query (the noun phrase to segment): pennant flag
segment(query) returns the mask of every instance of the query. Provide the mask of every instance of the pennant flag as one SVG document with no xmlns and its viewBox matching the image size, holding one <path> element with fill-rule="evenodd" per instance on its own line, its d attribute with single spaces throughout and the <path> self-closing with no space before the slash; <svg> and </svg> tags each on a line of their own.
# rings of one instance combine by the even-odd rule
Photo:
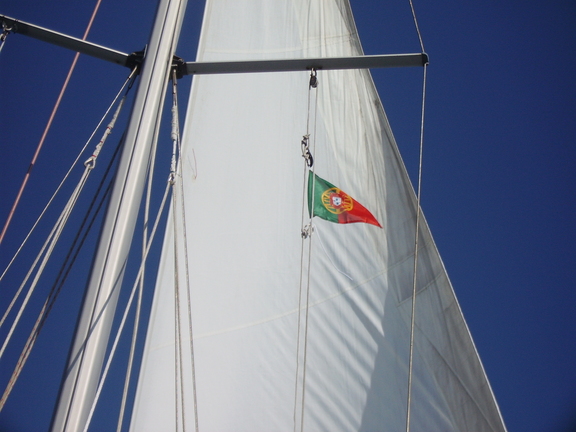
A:
<svg viewBox="0 0 576 432">
<path fill-rule="evenodd" d="M 308 188 L 308 205 L 309 213 L 331 222 L 342 224 L 361 222 L 371 224 L 383 228 L 373 215 L 363 206 L 343 191 L 330 183 L 309 171 Z"/>
</svg>

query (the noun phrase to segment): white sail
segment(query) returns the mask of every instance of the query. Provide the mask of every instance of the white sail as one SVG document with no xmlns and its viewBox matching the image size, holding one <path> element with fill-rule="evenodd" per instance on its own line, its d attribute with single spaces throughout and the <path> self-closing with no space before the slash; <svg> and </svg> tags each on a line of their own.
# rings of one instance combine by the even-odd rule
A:
<svg viewBox="0 0 576 432">
<path fill-rule="evenodd" d="M 187 427 L 193 426 L 195 413 L 187 315 L 186 272 L 183 242 L 187 243 L 193 328 L 194 366 L 199 427 L 203 431 L 290 431 L 303 429 L 307 431 L 400 431 L 405 429 L 416 206 L 415 196 L 368 70 L 319 71 L 319 88 L 309 90 L 306 72 L 195 77 L 184 130 L 181 180 L 185 198 L 186 228 L 177 222 L 180 317 L 185 372 L 183 398 L 175 394 L 174 224 L 168 224 L 131 425 L 133 431 L 175 430 L 183 405 Z M 413 431 L 498 431 L 506 429 L 426 222 L 421 225 L 411 423 Z M 361 55 L 362 50 L 347 0 L 234 0 L 208 0 L 197 60 L 210 61 Z M 341 225 L 315 218 L 313 236 L 302 240 L 301 226 L 308 221 L 305 192 L 306 169 L 299 141 L 309 132 L 316 174 L 345 190 L 373 213 L 383 228 L 361 223 Z M 308 292 L 310 300 L 306 324 L 305 300 Z M 172 209 L 181 220 L 181 209 Z"/>
</svg>

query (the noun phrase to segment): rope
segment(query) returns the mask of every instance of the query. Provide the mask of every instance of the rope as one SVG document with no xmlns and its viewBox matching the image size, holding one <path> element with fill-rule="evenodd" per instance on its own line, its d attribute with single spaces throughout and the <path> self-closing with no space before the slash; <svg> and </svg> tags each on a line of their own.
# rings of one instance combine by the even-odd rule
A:
<svg viewBox="0 0 576 432">
<path fill-rule="evenodd" d="M 54 283 L 25 345 L 22 351 L 0 402 L 0 411 L 1 411 L 9 395 L 25 364 L 41 330 L 67 278 L 70 271 L 73 266 L 80 251 L 111 189 L 112 181 L 109 181 L 106 189 L 86 229 L 84 229 L 90 215 L 118 153 L 122 139 L 116 148 L 92 201 L 87 211 L 80 227 Z M 83 230 L 84 230 L 84 234 L 77 248 L 76 246 Z"/>
<path fill-rule="evenodd" d="M 13 216 L 18 205 L 31 173 L 49 130 L 69 82 L 79 57 L 80 53 L 76 53 L 66 78 L 43 133 L 37 147 L 16 198 L 0 235 L 0 244 L 1 244 Z M 101 0 L 97 0 L 97 3 L 95 7 L 82 39 L 82 40 L 86 40 L 87 37 L 100 5 Z"/>
<path fill-rule="evenodd" d="M 0 351 L 0 358 L 1 358 L 17 324 L 18 323 L 25 308 L 50 257 L 85 184 L 91 172 L 95 166 L 96 160 L 107 138 L 111 132 L 121 109 L 126 95 L 119 104 L 115 112 L 100 141 L 97 145 L 92 155 L 85 163 L 85 169 L 83 174 L 47 238 L 7 309 L 0 321 L 0 327 L 3 325 L 6 319 L 41 258 L 44 254 L 44 256 L 24 300 Z"/>
<path fill-rule="evenodd" d="M 127 401 L 129 385 L 131 380 L 131 376 L 138 334 L 142 305 L 142 301 L 144 286 L 145 264 L 145 248 L 148 240 L 148 231 L 150 204 L 152 188 L 152 184 L 155 162 L 155 158 L 157 147 L 157 132 L 158 128 L 156 128 L 147 169 L 148 173 L 148 180 L 145 204 L 143 226 L 142 260 L 144 264 L 143 274 L 140 280 L 138 291 L 138 296 L 134 321 L 132 338 L 123 391 L 120 410 L 117 425 L 117 432 L 121 432 L 125 409 Z"/>
<path fill-rule="evenodd" d="M 31 228 L 15 253 L 6 267 L 0 276 L 0 281 L 2 280 L 35 229 L 41 220 L 72 171 L 76 166 L 82 155 L 109 113 L 128 84 L 129 84 L 127 91 L 132 87 L 137 69 L 134 68 L 122 86 L 105 112 L 73 162 L 58 186 Z"/>
<path fill-rule="evenodd" d="M 20 308 L 16 316 L 0 350 L 0 358 L 1 358 L 26 307 L 31 296 L 35 289 L 49 259 L 57 243 L 82 190 L 86 182 L 89 173 L 85 171 L 77 186 L 73 192 L 51 232 L 43 247 L 41 252 L 37 257 L 27 275 L 18 292 L 22 290 L 24 286 L 33 272 L 36 265 L 40 259 L 44 251 L 46 251 Z M 2 322 L 4 322 L 4 316 Z"/>
<path fill-rule="evenodd" d="M 175 381 L 175 431 L 177 432 L 179 428 L 178 426 L 179 422 L 178 402 L 178 390 L 179 384 L 178 377 L 179 373 L 178 362 L 179 345 L 178 330 L 179 315 L 178 304 L 178 269 L 177 246 L 177 230 L 175 214 L 175 195 L 173 192 L 172 196 L 173 200 L 172 204 L 174 208 L 173 213 L 174 237 L 173 249 L 174 253 L 174 293 L 175 301 L 174 305 L 175 311 L 175 355 L 174 359 Z M 169 180 L 170 187 L 172 188 L 175 180 L 176 160 L 176 142 L 173 142 L 173 149 L 171 161 L 171 170 Z"/>
<path fill-rule="evenodd" d="M 302 379 L 302 397 L 300 419 L 300 430 L 303 430 L 305 390 L 306 366 L 308 323 L 310 276 L 311 244 L 311 236 L 313 232 L 312 218 L 313 213 L 307 218 L 305 213 L 306 204 L 307 176 L 309 170 L 313 170 L 314 159 L 310 150 L 310 125 L 311 109 L 312 91 L 317 89 L 318 83 L 316 71 L 311 70 L 308 88 L 307 108 L 306 133 L 303 137 L 301 144 L 302 155 L 304 159 L 301 221 L 302 227 L 301 234 L 302 240 L 301 245 L 299 286 L 298 299 L 297 338 L 295 383 L 293 420 L 294 424 L 294 432 L 297 430 L 297 417 L 299 378 L 300 372 L 300 346 L 303 342 Z M 305 308 L 304 339 L 301 343 L 302 312 L 303 292 L 304 284 L 306 285 L 306 297 Z M 304 283 L 304 252 L 306 239 L 310 239 L 309 243 L 306 282 Z M 316 132 L 316 124 L 318 92 L 315 90 L 314 122 L 313 126 L 314 130 L 314 137 Z M 304 223 L 306 219 L 309 221 L 306 225 Z"/>
<path fill-rule="evenodd" d="M 166 203 L 170 185 L 167 185 L 165 189 L 161 204 L 157 213 L 153 228 L 151 232 L 150 237 L 145 249 L 145 258 L 141 263 L 135 280 L 133 284 L 128 302 L 126 306 L 118 329 L 103 372 L 102 376 L 99 381 L 97 390 L 85 425 L 83 431 L 87 432 L 105 381 L 113 358 L 117 348 L 120 336 L 122 332 L 139 283 L 143 275 L 145 260 L 147 257 L 156 233 L 158 225 Z"/>
<path fill-rule="evenodd" d="M 303 366 L 302 391 L 301 420 L 300 431 L 302 432 L 304 429 L 305 399 L 307 363 L 309 316 L 310 292 L 311 262 L 312 252 L 312 237 L 310 237 L 308 251 L 307 275 L 306 288 L 307 294 L 306 298 L 305 313 L 304 345 Z M 313 135 L 316 136 L 318 100 L 318 91 L 315 91 L 315 97 L 314 116 Z M 311 78 L 310 87 L 316 89 L 318 83 L 315 72 Z M 312 220 L 314 215 L 312 210 L 310 217 L 310 232 L 312 235 Z M 312 194 L 311 206 L 314 210 L 314 201 L 315 193 Z M 314 173 L 315 167 L 311 167 L 312 173 Z M 315 182 L 315 176 L 313 175 L 313 182 Z M 311 189 L 314 190 L 314 183 Z"/>
<path fill-rule="evenodd" d="M 98 156 L 106 140 L 113 128 L 116 120 L 123 105 L 124 98 L 119 104 L 109 124 L 91 157 L 85 163 L 85 169 L 83 174 L 47 239 L 3 317 L 0 323 L 2 325 L 43 254 L 45 254 L 23 302 L 0 351 L 0 357 L 2 356 L 24 311 L 44 269 L 86 182 L 95 165 Z M 118 145 L 103 178 L 66 258 L 45 302 L 20 356 L 0 402 L 0 411 L 1 411 L 23 367 L 26 362 L 41 329 L 63 285 L 94 220 L 90 224 L 81 243 L 65 273 L 64 270 L 69 261 L 70 257 L 93 206 L 118 152 Z M 97 210 L 96 215 L 102 206 L 103 200 Z M 64 272 L 64 278 L 60 278 Z"/>
<path fill-rule="evenodd" d="M 194 412 L 195 420 L 195 432 L 199 431 L 196 381 L 195 364 L 193 337 L 193 330 L 191 301 L 190 278 L 188 250 L 187 246 L 188 242 L 187 239 L 185 201 L 184 187 L 182 171 L 183 170 L 182 157 L 182 153 L 180 135 L 178 123 L 178 106 L 176 72 L 174 69 L 173 74 L 173 93 L 174 97 L 173 116 L 172 123 L 173 127 L 172 132 L 173 139 L 175 138 L 177 143 L 180 156 L 178 163 L 177 170 L 180 174 L 179 186 L 181 202 L 181 214 L 183 230 L 184 260 L 185 266 L 186 288 L 188 323 L 189 338 L 191 358 L 191 368 Z"/>
<path fill-rule="evenodd" d="M 410 432 L 410 422 L 411 406 L 412 386 L 413 364 L 415 325 L 416 297 L 417 291 L 417 274 L 419 243 L 419 235 L 421 208 L 420 209 L 421 197 L 422 169 L 423 161 L 423 148 L 425 104 L 427 69 L 427 65 L 424 65 L 423 85 L 420 132 L 420 139 L 419 162 L 417 198 L 415 244 L 413 276 L 412 306 L 411 315 L 410 342 L 408 380 L 407 410 L 406 425 L 406 432 Z"/>
<path fill-rule="evenodd" d="M 185 431 L 185 408 L 184 391 L 183 372 L 182 349 L 181 327 L 179 285 L 178 250 L 177 217 L 177 195 L 175 189 L 179 159 L 177 162 L 177 155 L 179 139 L 176 94 L 176 81 L 174 77 L 173 82 L 173 97 L 171 131 L 171 138 L 173 142 L 173 149 L 171 161 L 171 170 L 169 179 L 169 183 L 172 189 L 172 196 L 174 240 L 174 279 L 175 335 L 175 415 L 176 432 L 178 430 L 178 417 L 181 416 L 183 429 Z M 178 405 L 179 401 L 181 405 L 181 412 L 179 415 Z M 178 399 L 178 393 L 180 393 L 180 402 Z"/>
<path fill-rule="evenodd" d="M 293 418 L 294 428 L 294 432 L 296 432 L 297 416 L 297 408 L 300 359 L 300 344 L 301 322 L 301 311 L 303 284 L 304 260 L 304 252 L 305 240 L 309 235 L 304 222 L 306 218 L 305 214 L 306 192 L 306 180 L 308 169 L 308 164 L 305 157 L 305 162 L 303 168 L 303 178 L 301 220 L 302 229 L 301 234 L 302 239 L 301 243 L 300 266 L 298 301 L 297 334 L 295 385 Z M 308 88 L 307 103 L 306 132 L 301 142 L 301 147 L 303 158 L 305 153 L 309 151 L 309 128 L 310 116 L 311 94 L 310 84 Z"/>
</svg>

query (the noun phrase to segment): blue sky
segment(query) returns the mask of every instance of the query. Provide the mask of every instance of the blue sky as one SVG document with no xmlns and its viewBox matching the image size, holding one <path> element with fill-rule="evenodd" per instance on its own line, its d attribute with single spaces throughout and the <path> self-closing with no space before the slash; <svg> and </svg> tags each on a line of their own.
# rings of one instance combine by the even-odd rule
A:
<svg viewBox="0 0 576 432">
<path fill-rule="evenodd" d="M 509 431 L 570 431 L 576 429 L 576 351 L 573 334 L 576 327 L 576 265 L 575 261 L 576 165 L 576 3 L 566 0 L 511 2 L 446 0 L 439 2 L 414 2 L 426 50 L 430 57 L 426 111 L 423 192 L 422 205 L 493 388 Z M 4 221 L 74 54 L 19 35 L 11 35 L 0 57 L 0 83 L 2 106 L 0 117 L 0 224 Z M 0 250 L 1 268 L 55 184 L 78 144 L 82 143 L 128 72 L 121 67 L 82 57 L 76 71 L 10 231 Z M 59 303 L 44 332 L 56 331 L 57 339 L 41 338 L 25 371 L 32 375 L 18 383 L 14 395 L 0 417 L 0 429 L 29 430 L 46 429 L 72 329 L 57 321 L 80 301 L 83 284 L 68 288 L 73 298 Z M 374 71 L 373 75 L 410 175 L 415 179 L 418 157 L 422 70 L 416 69 Z M 366 54 L 418 52 L 419 45 L 407 1 L 351 0 L 361 38 Z M 104 2 L 88 40 L 127 52 L 144 48 L 155 7 L 130 2 Z M 0 13 L 80 37 L 91 13 L 93 2 L 13 0 L 0 0 Z M 195 40 L 199 31 L 201 3 L 190 0 L 182 41 Z M 195 45 L 182 43 L 177 53 L 188 61 L 194 59 Z M 0 302 L 7 304 L 6 289 L 0 288 Z M 80 265 L 86 267 L 90 257 L 83 257 Z M 189 79 L 180 80 L 183 88 L 189 87 Z M 2 365 L 2 377 L 9 368 Z"/>
</svg>

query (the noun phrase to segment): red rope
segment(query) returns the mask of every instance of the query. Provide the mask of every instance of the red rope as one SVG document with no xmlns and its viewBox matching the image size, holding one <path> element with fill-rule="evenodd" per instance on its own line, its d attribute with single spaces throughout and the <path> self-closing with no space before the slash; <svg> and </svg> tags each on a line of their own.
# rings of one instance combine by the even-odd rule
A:
<svg viewBox="0 0 576 432">
<path fill-rule="evenodd" d="M 78 51 L 75 56 L 61 90 L 40 140 L 24 178 L 16 198 L 0 235 L 0 244 L 3 239 L 14 214 L 30 176 L 32 170 L 35 164 L 39 154 L 52 123 L 61 101 L 79 57 L 80 53 Z M 97 0 L 97 3 L 95 7 L 82 39 L 82 40 L 86 40 L 100 5 L 101 0 Z"/>
</svg>

